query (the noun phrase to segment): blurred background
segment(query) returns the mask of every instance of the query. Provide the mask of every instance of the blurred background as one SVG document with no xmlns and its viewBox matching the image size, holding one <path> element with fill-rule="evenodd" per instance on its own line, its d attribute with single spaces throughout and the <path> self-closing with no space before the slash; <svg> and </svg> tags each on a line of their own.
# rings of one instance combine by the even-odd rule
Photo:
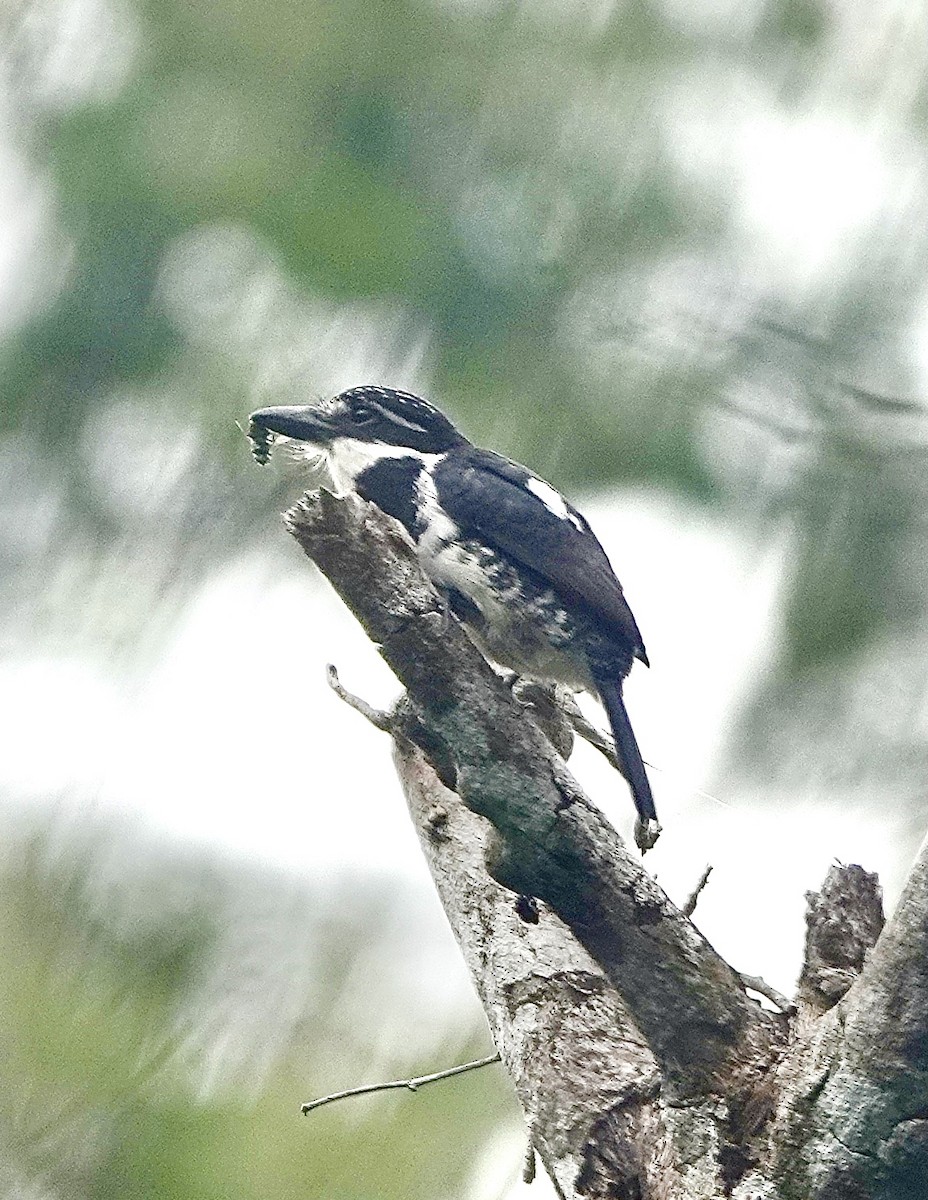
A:
<svg viewBox="0 0 928 1200">
<path fill-rule="evenodd" d="M 438 1068 L 488 1050 L 486 1028 L 408 828 L 385 740 L 326 691 L 324 663 L 334 660 L 348 689 L 387 704 L 396 683 L 277 519 L 301 485 L 280 461 L 259 470 L 240 431 L 249 410 L 376 382 L 418 390 L 445 408 L 473 439 L 528 463 L 585 507 L 627 589 L 654 664 L 633 674 L 627 692 L 666 831 L 647 863 L 676 899 L 713 863 L 696 921 L 733 964 L 790 991 L 801 955 L 803 898 L 835 857 L 879 870 L 891 905 L 926 824 L 928 585 L 928 9 L 908 3 L 813 0 L 181 0 L 7 0 L 0 10 L 0 791 L 0 1195 L 21 1198 L 474 1198 L 551 1194 L 546 1181 L 518 1184 L 524 1137 L 513 1096 L 498 1067 L 411 1095 L 371 1097 L 300 1118 L 299 1102 L 339 1088 Z M 583 748 L 573 758 L 582 782 L 624 833 L 633 811 L 621 781 Z"/>
</svg>

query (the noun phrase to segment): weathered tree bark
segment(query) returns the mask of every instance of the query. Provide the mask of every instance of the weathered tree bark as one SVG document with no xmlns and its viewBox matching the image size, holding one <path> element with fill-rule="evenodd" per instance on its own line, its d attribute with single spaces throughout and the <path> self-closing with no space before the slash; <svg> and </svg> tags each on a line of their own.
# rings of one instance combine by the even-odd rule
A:
<svg viewBox="0 0 928 1200">
<path fill-rule="evenodd" d="M 487 1011 L 490 1028 L 522 1103 L 534 1145 L 562 1196 L 626 1200 L 803 1200 L 928 1200 L 928 859 L 923 851 L 895 915 L 883 933 L 878 883 L 858 867 L 833 868 L 821 894 L 811 898 L 806 962 L 795 1010 L 771 1015 L 746 995 L 743 982 L 672 903 L 572 779 L 560 754 L 570 740 L 556 714 L 525 707 L 483 659 L 425 579 L 400 528 L 371 506 L 322 494 L 308 495 L 286 515 L 288 528 L 346 601 L 407 690 L 386 722 L 394 738 L 397 767 L 438 891 Z"/>
</svg>

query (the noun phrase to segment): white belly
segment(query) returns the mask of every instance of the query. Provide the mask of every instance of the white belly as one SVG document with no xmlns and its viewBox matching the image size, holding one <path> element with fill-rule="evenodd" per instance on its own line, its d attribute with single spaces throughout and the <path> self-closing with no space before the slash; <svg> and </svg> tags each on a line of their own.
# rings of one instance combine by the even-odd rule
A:
<svg viewBox="0 0 928 1200">
<path fill-rule="evenodd" d="M 593 685 L 586 662 L 552 644 L 539 620 L 519 609 L 515 590 L 510 595 L 488 576 L 479 554 L 457 544 L 431 541 L 427 535 L 420 540 L 418 549 L 420 561 L 426 574 L 441 588 L 457 590 L 479 609 L 481 620 L 465 621 L 465 628 L 482 653 L 490 660 L 523 676 L 543 682 L 556 682 L 575 690 L 591 690 Z"/>
</svg>

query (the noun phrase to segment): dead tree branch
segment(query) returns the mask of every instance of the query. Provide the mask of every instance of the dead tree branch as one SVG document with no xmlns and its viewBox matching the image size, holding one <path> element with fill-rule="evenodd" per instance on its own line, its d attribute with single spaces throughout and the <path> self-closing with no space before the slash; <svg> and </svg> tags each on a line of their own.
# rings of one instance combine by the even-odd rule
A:
<svg viewBox="0 0 928 1200">
<path fill-rule="evenodd" d="M 447 624 L 440 600 L 422 574 L 401 529 L 368 505 L 323 494 L 307 496 L 286 515 L 288 528 L 342 596 L 407 690 L 388 720 L 372 714 L 394 736 L 397 766 L 433 877 L 485 1005 L 497 1046 L 523 1104 L 534 1145 L 565 1200 L 580 1196 L 636 1200 L 859 1200 L 928 1194 L 905 1191 L 926 1160 L 928 1116 L 928 864 L 920 859 L 898 911 L 867 962 L 862 961 L 878 930 L 846 867 L 814 903 L 816 929 L 824 929 L 842 906 L 857 913 L 842 952 L 812 936 L 799 1013 L 769 1014 L 745 994 L 742 980 L 669 900 L 568 773 L 554 745 L 567 752 L 570 740 L 556 716 L 546 737 L 544 700 L 533 713 L 491 669 L 456 623 Z M 851 972 L 846 995 L 826 1003 L 838 976 L 826 972 Z"/>
<path fill-rule="evenodd" d="M 446 627 L 439 598 L 419 569 L 398 526 L 359 501 L 334 499 L 323 491 L 298 503 L 287 515 L 289 529 L 337 589 L 407 690 L 414 722 L 421 723 L 442 748 L 443 765 L 453 764 L 457 792 L 470 809 L 490 820 L 498 835 L 490 851 L 491 875 L 510 890 L 538 897 L 549 904 L 615 983 L 625 987 L 634 1016 L 656 1057 L 684 1095 L 713 1083 L 722 1091 L 732 1086 L 732 1064 L 749 1045 L 761 1056 L 769 1052 L 772 1028 L 767 1016 L 746 997 L 736 975 L 674 906 L 575 783 L 565 789 L 563 768 L 550 745 L 457 624 Z"/>
<path fill-rule="evenodd" d="M 692 891 L 681 907 L 681 911 L 685 916 L 690 917 L 694 914 L 698 901 L 700 895 L 708 883 L 709 877 L 713 869 L 708 863 Z"/>
</svg>

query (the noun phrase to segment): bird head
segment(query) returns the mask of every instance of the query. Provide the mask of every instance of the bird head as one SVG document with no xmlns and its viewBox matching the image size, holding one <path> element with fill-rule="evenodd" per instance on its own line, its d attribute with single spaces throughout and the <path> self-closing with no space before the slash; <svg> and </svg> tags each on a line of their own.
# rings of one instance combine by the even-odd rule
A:
<svg viewBox="0 0 928 1200">
<path fill-rule="evenodd" d="M 371 385 L 349 389 L 330 399 L 312 405 L 271 407 L 258 410 L 250 416 L 249 433 L 258 462 L 267 462 L 271 436 L 276 435 L 307 443 L 327 454 L 336 453 L 340 442 L 362 443 L 373 448 L 404 448 L 424 454 L 440 454 L 466 441 L 452 423 L 430 403 L 410 393 Z"/>
</svg>

